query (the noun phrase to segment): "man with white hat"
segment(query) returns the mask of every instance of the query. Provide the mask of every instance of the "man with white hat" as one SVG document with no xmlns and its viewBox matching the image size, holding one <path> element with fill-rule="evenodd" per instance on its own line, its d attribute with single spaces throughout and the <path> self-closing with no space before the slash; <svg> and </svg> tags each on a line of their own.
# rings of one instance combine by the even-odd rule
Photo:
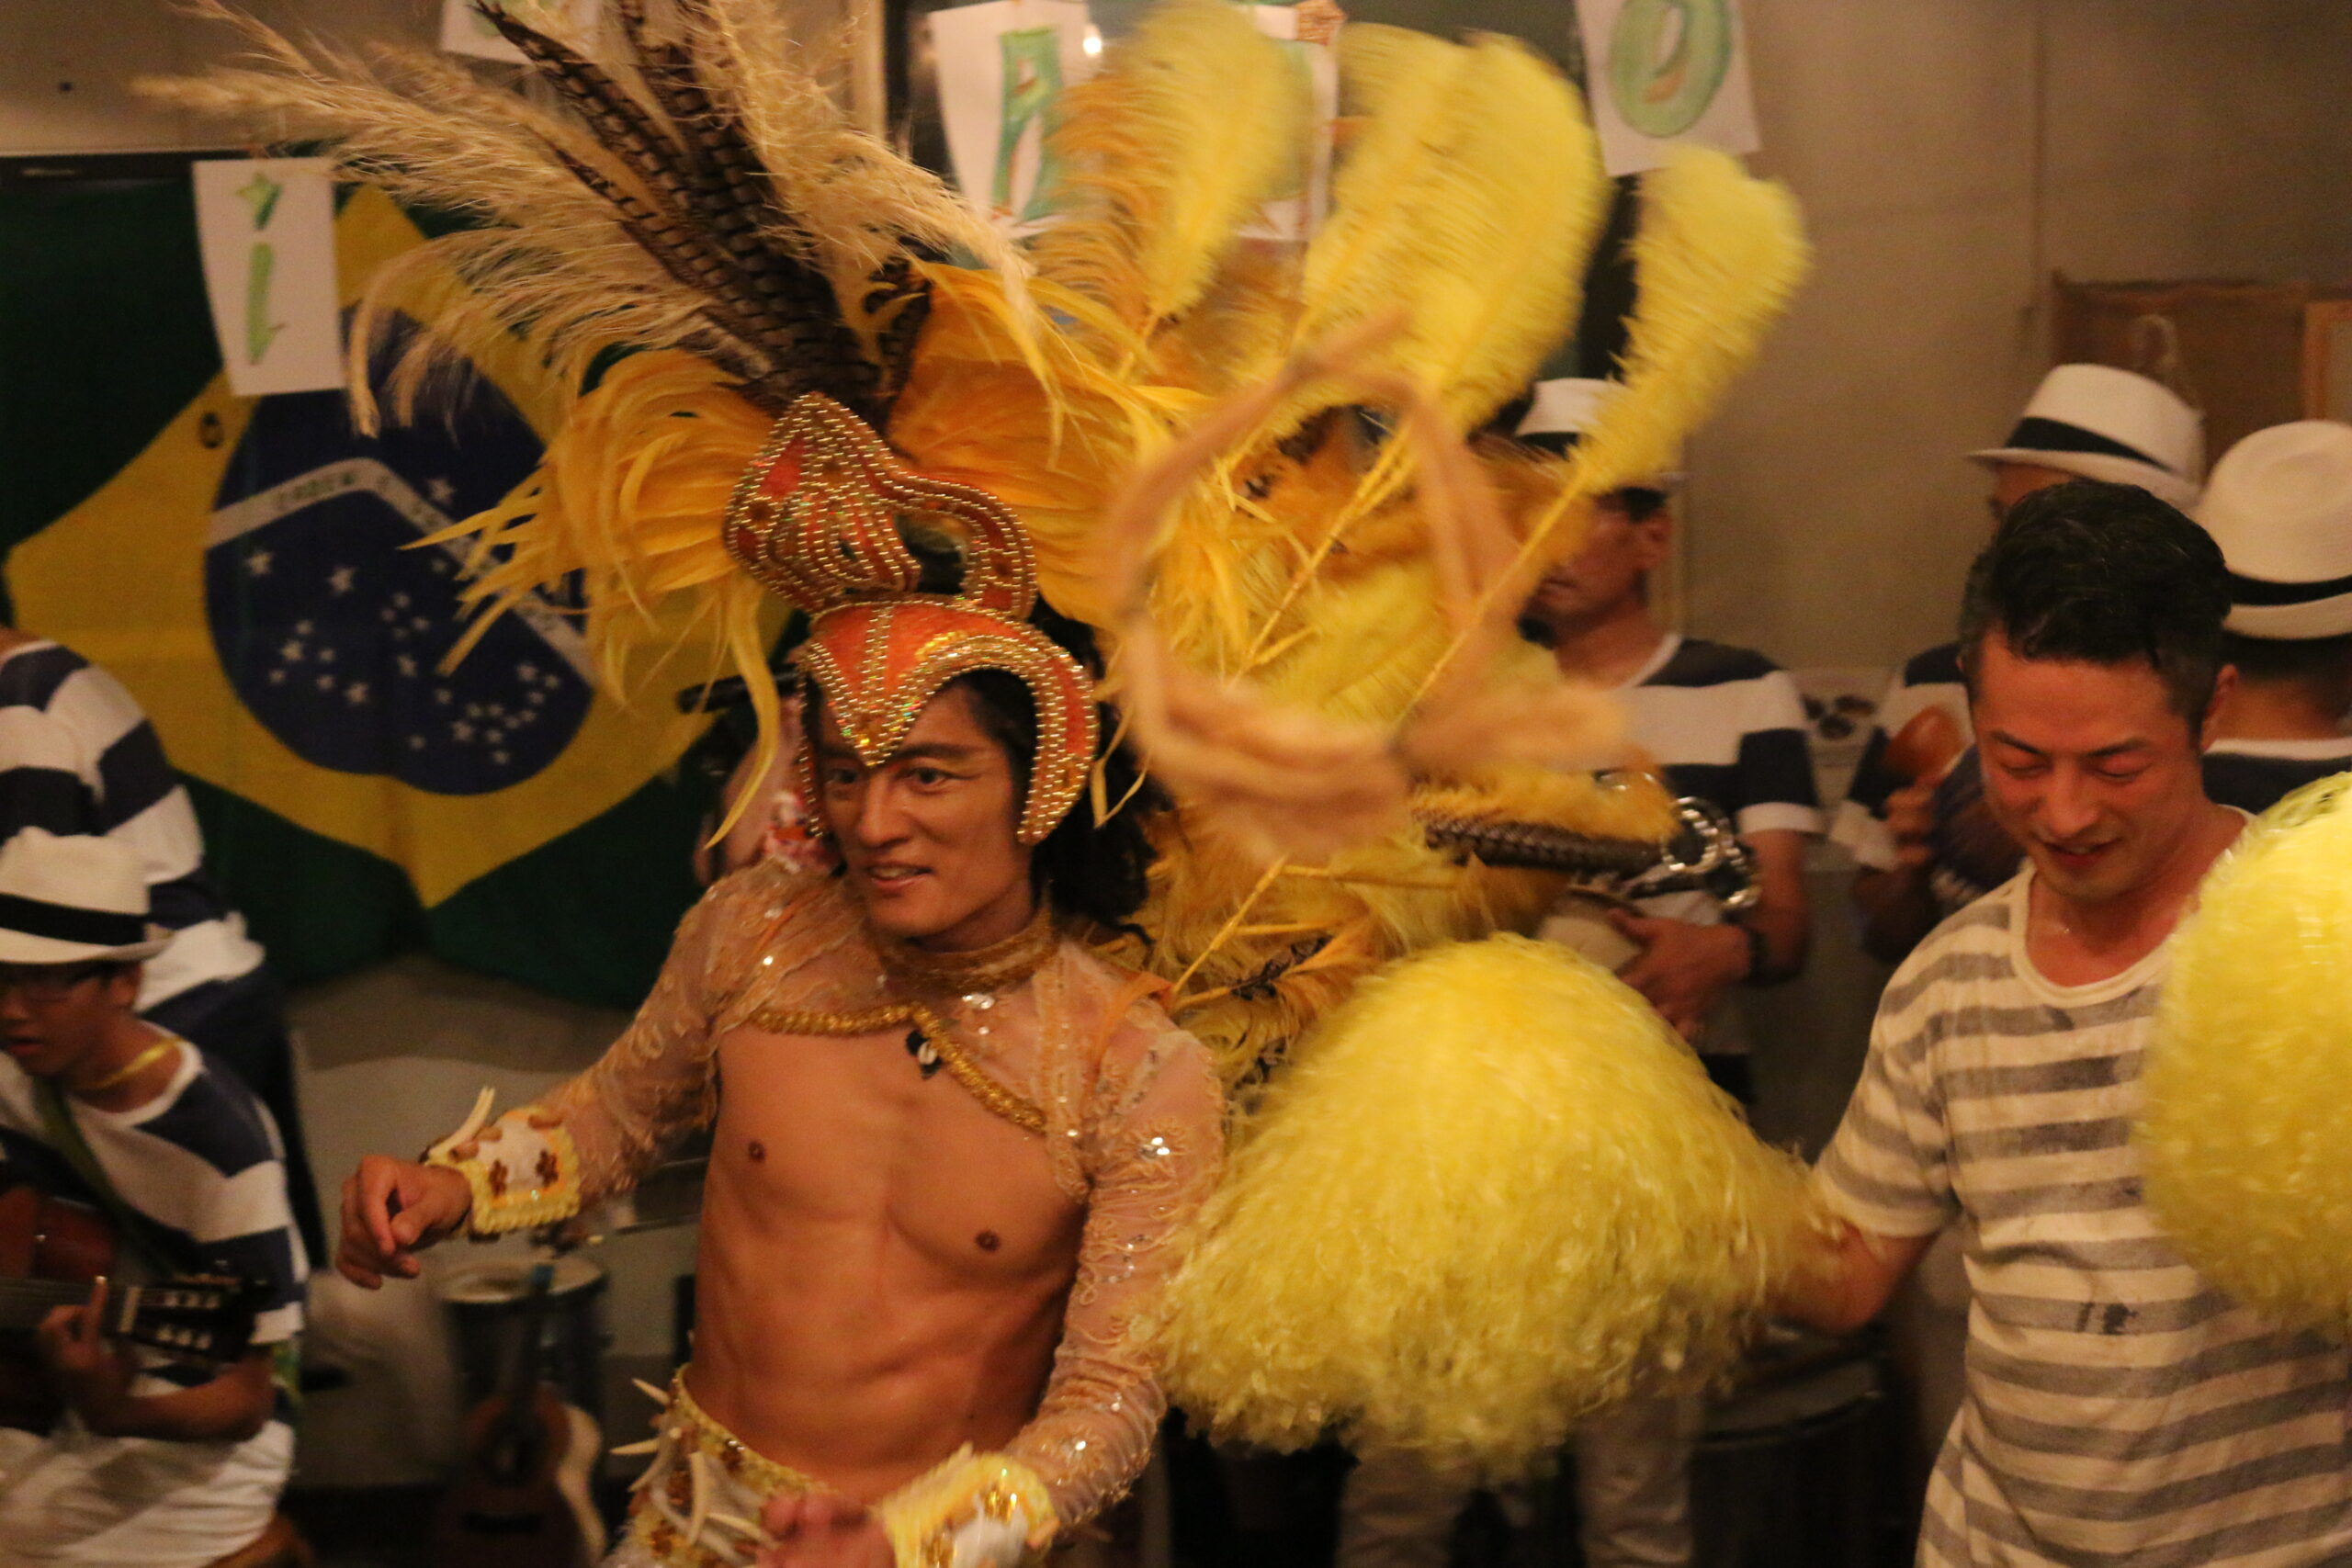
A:
<svg viewBox="0 0 2352 1568">
<path fill-rule="evenodd" d="M 2230 570 L 2232 606 L 2225 626 L 2224 654 L 2240 677 L 2220 716 L 2220 738 L 2204 757 L 2208 796 L 2257 813 L 2301 784 L 2352 770 L 2352 739 L 2343 727 L 2352 705 L 2352 425 L 2331 421 L 2301 421 L 2265 429 L 2244 437 L 2215 467 L 2196 517 L 2220 546 Z"/>
<path fill-rule="evenodd" d="M 1973 769 L 1953 768 L 1971 739 L 1956 643 L 1948 642 L 1910 659 L 1892 682 L 1880 706 L 1877 722 L 1829 834 L 1857 859 L 1854 897 L 1865 918 L 1864 946 L 1886 962 L 1898 962 L 1940 919 L 2003 881 L 2015 869 L 2015 852 L 1969 827 L 1975 817 Z M 1990 474 L 1988 503 L 1996 525 L 2025 495 L 2079 477 L 2135 485 L 2187 513 L 2198 504 L 2203 449 L 2202 416 L 2174 392 L 2149 378 L 2100 364 L 2059 365 L 2046 375 L 2002 445 L 1968 454 Z M 1960 852 L 1973 847 L 1988 865 L 1970 865 Z"/>
<path fill-rule="evenodd" d="M 54 1435 L 0 1429 L 0 1562 L 196 1568 L 255 1547 L 278 1529 L 275 1509 L 290 1465 L 293 1438 L 281 1395 L 301 1318 L 306 1260 L 288 1204 L 281 1143 L 265 1107 L 216 1061 L 137 1015 L 142 964 L 164 949 L 169 931 L 153 922 L 141 862 L 129 846 L 96 836 L 58 837 L 35 827 L 0 844 L 0 1181 L 96 1207 L 114 1220 L 119 1272 L 136 1278 L 198 1271 L 240 1276 L 261 1288 L 253 1349 L 213 1376 L 193 1375 L 141 1350 L 135 1359 L 102 1335 L 103 1284 L 86 1305 L 57 1307 L 39 1328 L 38 1342 L 67 1411 Z"/>
</svg>

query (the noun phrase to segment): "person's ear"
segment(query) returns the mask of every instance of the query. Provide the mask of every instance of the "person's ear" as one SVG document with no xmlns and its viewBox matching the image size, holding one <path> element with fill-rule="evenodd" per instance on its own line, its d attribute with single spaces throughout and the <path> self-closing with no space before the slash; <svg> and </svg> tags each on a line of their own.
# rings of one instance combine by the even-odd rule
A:
<svg viewBox="0 0 2352 1568">
<path fill-rule="evenodd" d="M 1636 540 L 1640 568 L 1645 573 L 1656 571 L 1666 563 L 1671 550 L 1673 525 L 1671 513 L 1662 506 L 1649 516 L 1631 525 Z"/>
<path fill-rule="evenodd" d="M 2210 750 L 2218 741 L 2222 716 L 2241 680 L 2240 672 L 2234 665 L 2223 664 L 2218 671 L 2213 690 L 2198 729 L 2198 748 L 2200 753 Z"/>
<path fill-rule="evenodd" d="M 107 976 L 106 990 L 109 999 L 125 1007 L 134 1007 L 143 980 L 143 964 L 132 963 L 118 968 Z"/>
</svg>

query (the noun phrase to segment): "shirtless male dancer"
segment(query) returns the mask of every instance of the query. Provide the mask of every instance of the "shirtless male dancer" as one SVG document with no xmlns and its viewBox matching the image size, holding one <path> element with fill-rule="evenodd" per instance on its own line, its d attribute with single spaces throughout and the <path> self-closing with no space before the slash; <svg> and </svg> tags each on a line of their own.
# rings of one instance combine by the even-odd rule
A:
<svg viewBox="0 0 2352 1568">
<path fill-rule="evenodd" d="M 831 873 L 760 863 L 719 882 L 684 922 L 660 980 L 629 1031 L 586 1073 L 485 1128 L 470 1123 L 417 1162 L 370 1156 L 345 1187 L 339 1269 L 364 1287 L 419 1273 L 418 1249 L 461 1230 L 479 1235 L 555 1221 L 628 1187 L 679 1134 L 714 1128 L 699 1252 L 695 1353 L 676 1382 L 616 1564 L 706 1563 L 797 1568 L 1023 1562 L 1122 1492 L 1146 1459 L 1164 1403 L 1126 1331 L 1173 1262 L 1167 1239 L 1213 1182 L 1221 1145 L 1221 1097 L 1204 1050 L 1149 1001 L 1148 985 L 1093 957 L 1073 933 L 1126 917 L 1141 901 L 1148 853 L 1131 812 L 1097 828 L 1081 787 L 1100 734 L 1085 672 L 1032 626 L 962 608 L 951 595 L 862 602 L 819 619 L 799 660 L 809 676 L 809 795 L 842 863 Z M 977 638 L 959 675 L 914 656 L 961 636 Z M 916 710 L 895 745 L 877 715 Z M 1012 660 L 1002 651 L 1012 625 L 1030 636 Z"/>
</svg>

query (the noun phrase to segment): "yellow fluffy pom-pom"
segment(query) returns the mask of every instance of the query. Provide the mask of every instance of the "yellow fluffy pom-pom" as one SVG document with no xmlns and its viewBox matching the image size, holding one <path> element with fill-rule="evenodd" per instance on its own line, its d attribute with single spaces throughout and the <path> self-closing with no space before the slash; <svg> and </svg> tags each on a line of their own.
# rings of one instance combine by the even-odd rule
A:
<svg viewBox="0 0 2352 1568">
<path fill-rule="evenodd" d="M 2352 1077 L 2352 774 L 2308 785 L 2274 807 L 2205 878 L 2196 912 L 2177 932 L 2143 1082 L 2144 1106 L 2137 1133 L 2148 1203 L 2189 1261 L 2229 1295 L 2293 1324 L 2352 1338 L 2352 1120 L 2344 1100 Z"/>
<path fill-rule="evenodd" d="M 1721 1371 L 1800 1252 L 1807 1213 L 1799 1162 L 1760 1145 L 1685 1044 L 1624 985 L 1599 965 L 1551 943 L 1502 936 L 1432 949 L 1375 976 L 1300 1044 L 1240 1132 L 1225 1182 L 1206 1210 L 1157 1335 L 1163 1375 L 1172 1397 L 1225 1435 L 1274 1448 L 1297 1447 L 1332 1431 L 1359 1448 L 1405 1446 L 1505 1475 L 1542 1463 L 1577 1418 L 1640 1389 L 1696 1385 Z"/>
</svg>

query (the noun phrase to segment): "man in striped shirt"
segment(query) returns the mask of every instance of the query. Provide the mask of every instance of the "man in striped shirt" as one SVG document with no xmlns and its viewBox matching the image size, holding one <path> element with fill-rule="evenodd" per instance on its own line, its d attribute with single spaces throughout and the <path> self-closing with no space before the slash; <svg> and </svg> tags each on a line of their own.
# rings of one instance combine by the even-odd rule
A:
<svg viewBox="0 0 2352 1568">
<path fill-rule="evenodd" d="M 1824 1200 L 1850 1227 L 1790 1310 L 1824 1327 L 1849 1328 L 1875 1314 L 1939 1228 L 1959 1219 L 1973 1291 L 1964 1396 L 1930 1485 L 1918 1559 L 1927 1565 L 2292 1568 L 2352 1561 L 2352 1367 L 2342 1346 L 2280 1327 L 2223 1296 L 2182 1259 L 2144 1205 L 2130 1134 L 2171 932 L 2206 872 L 2247 819 L 2206 797 L 2198 761 L 2234 677 L 2221 661 L 2227 573 L 2211 538 L 2143 490 L 2081 480 L 2026 499 L 1972 571 L 1962 619 L 1962 648 L 1990 808 L 2028 855 L 2016 878 L 1943 922 L 1897 972 L 1882 1002 L 1864 1076 L 1815 1177 Z"/>
<path fill-rule="evenodd" d="M 145 964 L 163 947 L 139 861 L 128 846 L 101 837 L 54 837 L 35 827 L 0 845 L 0 1187 L 18 1182 L 108 1213 L 116 1223 L 117 1281 L 144 1282 L 164 1273 L 222 1273 L 251 1281 L 258 1314 L 249 1351 L 215 1370 L 142 1351 L 125 1357 L 103 1334 L 103 1299 L 52 1310 L 38 1337 L 68 1413 L 53 1435 L 0 1428 L 0 1563 L 111 1568 L 198 1568 L 254 1547 L 238 1561 L 280 1568 L 293 1558 L 262 1550 L 293 1457 L 287 1393 L 291 1342 L 302 1325 L 306 1256 L 288 1205 L 282 1146 L 266 1110 L 213 1058 L 134 1013 Z"/>
<path fill-rule="evenodd" d="M 261 1098 L 286 1136 L 291 1200 L 307 1245 L 321 1245 L 313 1188 L 302 1145 L 282 995 L 260 949 L 205 873 L 202 836 L 188 795 L 167 760 L 154 728 L 127 690 L 110 674 L 54 642 L 0 625 L 0 845 L 34 827 L 58 836 L 97 835 L 129 847 L 145 869 L 154 919 L 171 933 L 165 949 L 146 965 L 137 1005 L 143 1017 L 212 1053 Z"/>
</svg>

